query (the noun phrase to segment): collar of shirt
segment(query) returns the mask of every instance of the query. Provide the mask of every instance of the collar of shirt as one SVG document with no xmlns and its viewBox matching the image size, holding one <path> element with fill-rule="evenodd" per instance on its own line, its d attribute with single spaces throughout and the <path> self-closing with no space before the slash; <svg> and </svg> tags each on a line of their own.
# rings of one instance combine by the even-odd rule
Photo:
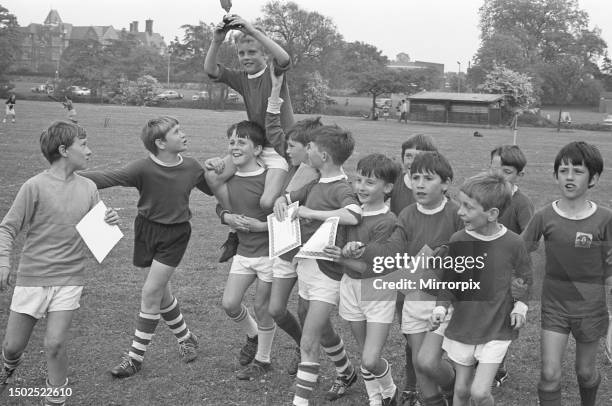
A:
<svg viewBox="0 0 612 406">
<path fill-rule="evenodd" d="M 444 208 L 447 202 L 448 202 L 448 198 L 444 197 L 442 203 L 437 207 L 432 209 L 428 209 L 424 207 L 419 203 L 416 203 L 417 207 L 417 210 L 422 213 L 428 215 L 432 215 L 441 212 Z"/>
<path fill-rule="evenodd" d="M 580 213 L 574 215 L 570 215 L 562 210 L 558 207 L 559 200 L 557 200 L 552 203 L 553 210 L 560 216 L 567 219 L 572 220 L 582 220 L 587 218 L 594 214 L 597 209 L 597 204 L 591 201 L 587 201 L 590 205 L 588 209 L 584 210 Z"/>
<path fill-rule="evenodd" d="M 379 215 L 380 214 L 384 214 L 390 211 L 389 207 L 387 206 L 385 206 L 379 210 L 369 211 L 364 210 L 364 206 L 361 206 L 362 211 L 362 215 L 363 217 Z"/>
<path fill-rule="evenodd" d="M 251 177 L 256 176 L 261 174 L 266 170 L 262 167 L 260 167 L 260 168 L 254 171 L 245 172 L 237 171 L 236 171 L 235 175 L 241 177 Z"/>
<path fill-rule="evenodd" d="M 254 74 L 247 74 L 247 78 L 250 79 L 254 79 L 259 77 L 263 75 L 267 67 L 267 64 L 262 70 Z"/>
<path fill-rule="evenodd" d="M 347 175 L 343 173 L 341 174 L 336 176 L 324 178 L 323 177 L 319 179 L 319 183 L 330 183 L 341 180 L 346 179 L 348 179 Z"/>
<path fill-rule="evenodd" d="M 512 186 L 512 196 L 514 196 L 514 194 L 518 191 L 518 187 L 516 184 Z"/>
<path fill-rule="evenodd" d="M 471 236 L 479 240 L 484 241 L 492 241 L 501 237 L 506 234 L 507 230 L 507 229 L 504 225 L 500 224 L 500 229 L 495 233 L 491 235 L 485 235 L 472 231 L 465 229 L 466 233 Z"/>
<path fill-rule="evenodd" d="M 178 156 L 179 160 L 177 163 L 171 164 L 164 162 L 159 159 L 154 155 L 151 152 L 149 155 L 150 159 L 154 161 L 157 164 L 161 166 L 168 167 L 173 167 L 181 165 L 183 162 L 183 158 L 179 153 Z"/>
<path fill-rule="evenodd" d="M 408 172 L 404 174 L 403 179 L 404 184 L 408 189 L 412 190 L 411 181 L 411 176 L 409 172 Z"/>
</svg>

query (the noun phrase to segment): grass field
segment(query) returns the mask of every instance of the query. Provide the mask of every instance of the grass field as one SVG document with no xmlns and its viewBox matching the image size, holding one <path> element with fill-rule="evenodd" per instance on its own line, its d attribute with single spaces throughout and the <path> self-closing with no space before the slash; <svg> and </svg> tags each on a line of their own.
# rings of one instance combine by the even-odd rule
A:
<svg viewBox="0 0 612 406">
<path fill-rule="evenodd" d="M 131 265 L 133 226 L 137 196 L 135 190 L 117 188 L 101 191 L 101 198 L 109 205 L 120 209 L 121 227 L 126 235 L 101 266 L 89 260 L 89 277 L 69 340 L 71 405 L 290 405 L 292 381 L 284 370 L 293 345 L 288 336 L 278 329 L 272 354 L 274 370 L 264 381 L 238 382 L 234 376 L 239 367 L 237 353 L 244 340 L 243 335 L 224 313 L 220 304 L 229 266 L 217 264 L 218 249 L 228 230 L 220 225 L 214 211 L 214 200 L 195 190 L 191 199 L 193 233 L 190 245 L 172 284 L 189 326 L 200 338 L 201 352 L 198 360 L 186 366 L 179 361 L 174 337 L 162 322 L 147 353 L 143 371 L 129 380 L 112 380 L 107 370 L 118 361 L 131 342 L 143 278 Z M 189 154 L 200 161 L 225 152 L 225 130 L 231 123 L 244 119 L 245 113 L 200 110 L 110 106 L 77 104 L 78 118 L 88 131 L 88 142 L 94 153 L 90 166 L 95 169 L 113 168 L 147 155 L 139 139 L 140 129 L 149 118 L 164 114 L 176 115 L 189 138 Z M 485 138 L 472 138 L 473 129 L 438 126 L 403 125 L 393 121 L 372 122 L 354 118 L 324 117 L 324 121 L 352 129 L 357 142 L 355 153 L 346 164 L 347 172 L 352 173 L 359 158 L 374 151 L 396 157 L 400 155 L 399 146 L 411 133 L 420 132 L 432 135 L 455 169 L 455 184 L 488 166 L 490 149 L 500 144 L 512 142 L 512 133 L 506 129 L 479 130 Z M 39 150 L 38 139 L 41 130 L 53 120 L 66 117 L 59 103 L 23 101 L 17 105 L 18 123 L 0 125 L 0 218 L 7 212 L 22 182 L 47 167 Z M 596 143 L 609 164 L 612 157 L 612 137 L 609 133 L 520 128 L 519 143 L 526 153 L 528 164 L 521 186 L 538 208 L 556 198 L 557 191 L 552 178 L 552 162 L 559 147 L 573 139 Z M 511 378 L 503 388 L 493 391 L 498 405 L 536 405 L 539 370 L 539 303 L 533 299 L 528 316 L 528 323 L 519 340 L 512 345 L 508 363 Z M 30 341 L 24 362 L 16 373 L 12 387 L 44 387 L 46 371 L 42 340 L 45 322 L 41 321 Z M 403 385 L 403 338 L 394 324 L 384 355 L 391 362 L 396 383 Z M 564 367 L 563 388 L 564 405 L 580 404 L 573 366 L 574 352 L 571 340 Z M 603 347 L 598 363 L 602 376 L 598 405 L 612 405 L 612 368 L 604 363 Z M 608 169 L 590 197 L 603 206 L 612 207 L 612 177 Z M 346 397 L 333 403 L 342 406 L 368 404 L 363 384 L 360 379 Z M 333 381 L 333 365 L 323 360 L 321 381 L 316 392 L 315 405 L 326 404 L 322 393 Z M 346 343 L 354 366 L 359 364 L 355 343 L 345 322 L 335 315 L 334 322 Z M 0 293 L 0 336 L 4 333 L 12 291 Z M 21 405 L 39 404 L 40 398 L 8 398 L 8 389 L 0 398 L 0 404 Z M 538 298 L 543 265 L 541 250 L 534 255 L 537 287 L 533 298 Z M 110 128 L 103 128 L 105 118 L 110 118 Z M 294 311 L 296 302 L 293 297 L 290 306 Z M 18 260 L 19 242 L 14 261 Z"/>
</svg>

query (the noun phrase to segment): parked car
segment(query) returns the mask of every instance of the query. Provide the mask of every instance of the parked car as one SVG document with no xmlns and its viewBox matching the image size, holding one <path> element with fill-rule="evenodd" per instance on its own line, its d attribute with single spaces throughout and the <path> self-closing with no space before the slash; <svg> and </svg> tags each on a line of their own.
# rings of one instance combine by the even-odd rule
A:
<svg viewBox="0 0 612 406">
<path fill-rule="evenodd" d="M 79 86 L 70 86 L 68 89 L 71 94 L 75 96 L 90 96 L 91 94 L 91 89 L 85 87 Z"/>
<path fill-rule="evenodd" d="M 612 114 L 608 114 L 603 120 L 603 124 L 605 125 L 612 126 Z"/>
<path fill-rule="evenodd" d="M 388 98 L 378 98 L 376 101 L 376 107 L 381 109 L 386 106 L 388 107 L 392 107 L 392 99 Z"/>
<path fill-rule="evenodd" d="M 160 100 L 183 99 L 183 95 L 180 93 L 176 91 L 172 90 L 166 90 L 156 95 L 155 98 L 159 100 Z"/>
<path fill-rule="evenodd" d="M 227 101 L 231 103 L 239 103 L 241 99 L 239 94 L 237 92 L 233 91 L 229 91 L 227 95 Z"/>
<path fill-rule="evenodd" d="M 201 100 L 207 100 L 209 97 L 209 93 L 206 91 L 200 91 L 192 96 L 192 100 L 194 101 Z"/>
</svg>

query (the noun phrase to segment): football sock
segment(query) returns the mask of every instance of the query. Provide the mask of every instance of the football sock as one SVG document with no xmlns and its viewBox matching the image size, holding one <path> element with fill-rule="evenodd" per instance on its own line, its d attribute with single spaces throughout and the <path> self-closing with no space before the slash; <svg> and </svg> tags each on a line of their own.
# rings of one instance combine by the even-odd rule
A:
<svg viewBox="0 0 612 406">
<path fill-rule="evenodd" d="M 2 349 L 2 359 L 4 368 L 8 371 L 14 371 L 21 362 L 22 362 L 23 358 L 23 353 L 19 355 L 16 359 L 8 359 L 5 354 L 4 349 Z"/>
<path fill-rule="evenodd" d="M 392 374 L 388 363 L 386 359 L 381 358 L 385 365 L 385 370 L 382 374 L 375 377 L 379 384 L 381 389 L 381 393 L 383 398 L 390 398 L 394 395 L 397 388 L 393 381 Z"/>
<path fill-rule="evenodd" d="M 595 406 L 596 402 L 597 393 L 599 386 L 601 382 L 601 375 L 597 371 L 597 376 L 589 382 L 585 382 L 578 378 L 580 396 L 582 402 L 582 406 Z"/>
<path fill-rule="evenodd" d="M 413 364 L 412 355 L 412 351 L 408 341 L 406 341 L 405 348 L 405 380 L 404 391 L 412 391 L 417 392 L 417 379 L 415 369 Z"/>
<path fill-rule="evenodd" d="M 539 388 L 538 389 L 539 406 L 561 406 L 561 390 L 560 388 L 556 390 L 552 391 L 545 391 Z"/>
<path fill-rule="evenodd" d="M 45 405 L 64 405 L 67 399 L 66 392 L 61 390 L 67 388 L 68 384 L 68 379 L 67 377 L 63 385 L 55 386 L 51 384 L 47 378 L 46 383 L 46 387 L 49 389 L 60 389 L 55 391 L 52 391 L 50 396 L 45 396 Z M 55 394 L 52 393 L 55 392 Z"/>
<path fill-rule="evenodd" d="M 346 353 L 344 344 L 341 338 L 336 334 L 336 342 L 332 344 L 327 347 L 324 346 L 323 348 L 328 357 L 333 361 L 336 369 L 337 375 L 347 377 L 351 376 L 354 372 L 353 367 Z"/>
<path fill-rule="evenodd" d="M 441 394 L 438 394 L 433 396 L 426 398 L 423 399 L 423 406 L 446 406 L 446 402 Z"/>
<path fill-rule="evenodd" d="M 366 389 L 369 399 L 369 406 L 382 406 L 382 397 L 380 385 L 374 374 L 367 370 L 361 365 L 360 370 Z"/>
<path fill-rule="evenodd" d="M 156 328 L 160 318 L 160 314 L 148 314 L 141 311 L 137 319 L 134 337 L 131 347 L 128 354 L 134 364 L 141 364 L 144 358 L 144 354 L 153 337 Z"/>
<path fill-rule="evenodd" d="M 241 328 L 245 331 L 248 337 L 252 338 L 258 335 L 258 331 L 257 324 L 253 318 L 249 313 L 247 307 L 243 304 L 241 304 L 241 310 L 239 314 L 234 317 L 230 317 L 234 322 L 238 323 Z"/>
<path fill-rule="evenodd" d="M 255 356 L 255 359 L 263 363 L 270 363 L 270 357 L 271 349 L 276 327 L 273 323 L 272 326 L 267 327 L 259 326 L 258 331 L 258 341 L 257 352 Z"/>
<path fill-rule="evenodd" d="M 280 317 L 275 318 L 275 321 L 278 326 L 290 336 L 292 337 L 299 347 L 301 339 L 302 331 L 300 324 L 296 317 L 290 312 L 286 311 L 284 315 Z"/>
<path fill-rule="evenodd" d="M 164 320 L 166 324 L 170 329 L 173 333 L 179 342 L 182 342 L 188 338 L 190 334 L 190 330 L 188 329 L 183 317 L 180 307 L 176 298 L 173 298 L 172 302 L 169 306 L 165 308 L 160 310 L 161 316 Z"/>
<path fill-rule="evenodd" d="M 313 390 L 316 385 L 319 372 L 320 364 L 312 362 L 303 362 L 299 364 L 296 379 L 296 389 L 293 401 L 293 405 L 298 406 L 308 406 L 310 398 L 312 397 Z"/>
</svg>

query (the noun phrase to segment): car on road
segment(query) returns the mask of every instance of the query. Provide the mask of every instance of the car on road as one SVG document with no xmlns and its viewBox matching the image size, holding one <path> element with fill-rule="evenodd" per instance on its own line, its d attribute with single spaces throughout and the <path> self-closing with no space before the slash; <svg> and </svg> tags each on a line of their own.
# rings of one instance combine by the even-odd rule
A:
<svg viewBox="0 0 612 406">
<path fill-rule="evenodd" d="M 192 100 L 194 101 L 201 100 L 207 100 L 209 97 L 209 93 L 206 91 L 200 91 L 192 96 Z"/>
<path fill-rule="evenodd" d="M 240 95 L 237 92 L 230 90 L 227 95 L 227 99 L 226 100 L 231 103 L 239 103 L 241 99 Z"/>
<path fill-rule="evenodd" d="M 160 100 L 183 99 L 183 95 L 180 93 L 176 91 L 172 90 L 166 90 L 156 95 L 155 98 L 159 100 Z"/>
<path fill-rule="evenodd" d="M 603 124 L 605 125 L 612 126 L 612 114 L 608 114 L 603 120 Z"/>
<path fill-rule="evenodd" d="M 79 86 L 70 86 L 68 89 L 71 94 L 75 96 L 91 96 L 91 89 L 85 87 Z"/>
<path fill-rule="evenodd" d="M 36 86 L 31 88 L 31 91 L 35 93 L 49 93 L 53 92 L 54 88 L 55 87 L 51 84 L 41 84 L 40 85 L 36 85 Z"/>
</svg>

